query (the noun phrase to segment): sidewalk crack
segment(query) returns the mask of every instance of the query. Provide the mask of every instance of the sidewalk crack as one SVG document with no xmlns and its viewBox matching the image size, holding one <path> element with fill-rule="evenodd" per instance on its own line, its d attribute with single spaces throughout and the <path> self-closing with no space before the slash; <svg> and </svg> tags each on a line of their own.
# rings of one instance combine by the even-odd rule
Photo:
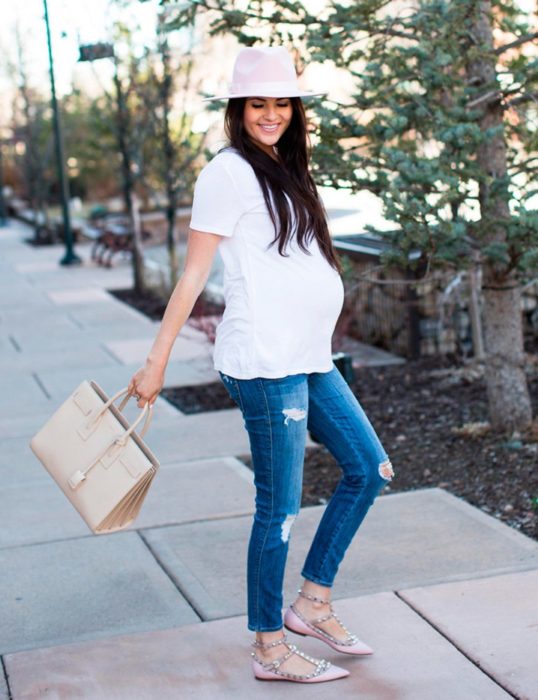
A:
<svg viewBox="0 0 538 700">
<path fill-rule="evenodd" d="M 32 372 L 32 376 L 38 385 L 45 395 L 47 399 L 51 399 L 51 395 L 50 395 L 39 377 L 36 372 Z"/>
<path fill-rule="evenodd" d="M 109 356 L 114 360 L 116 364 L 124 366 L 126 363 L 122 362 L 107 346 L 105 342 L 99 344 L 99 347 Z"/>
<path fill-rule="evenodd" d="M 0 656 L 1 665 L 7 691 L 7 700 L 13 700 L 13 696 L 9 682 L 9 676 L 5 662 L 4 656 Z"/>
<path fill-rule="evenodd" d="M 135 530 L 157 564 L 167 576 L 178 592 L 193 611 L 196 614 L 200 621 L 204 621 L 205 619 L 201 611 L 197 607 L 191 597 L 182 587 L 178 582 L 177 578 L 159 558 L 157 554 L 153 549 L 150 543 L 146 539 L 140 530 Z"/>
<path fill-rule="evenodd" d="M 80 322 L 74 314 L 70 312 L 66 312 L 66 316 L 71 323 L 76 327 L 81 330 L 85 330 L 85 328 L 84 324 Z"/>
<path fill-rule="evenodd" d="M 478 669 L 511 697 L 515 700 L 522 700 L 519 696 L 514 694 L 511 690 L 498 681 L 493 675 L 481 666 L 479 662 L 475 661 L 469 654 L 434 623 L 409 601 L 402 596 L 399 591 L 394 590 L 393 592 L 399 600 L 400 600 L 405 604 L 415 613 L 420 617 L 440 635 L 444 638 L 459 652 Z"/>
<path fill-rule="evenodd" d="M 21 353 L 21 348 L 14 336 L 10 335 L 8 337 L 10 342 L 18 353 Z"/>
</svg>

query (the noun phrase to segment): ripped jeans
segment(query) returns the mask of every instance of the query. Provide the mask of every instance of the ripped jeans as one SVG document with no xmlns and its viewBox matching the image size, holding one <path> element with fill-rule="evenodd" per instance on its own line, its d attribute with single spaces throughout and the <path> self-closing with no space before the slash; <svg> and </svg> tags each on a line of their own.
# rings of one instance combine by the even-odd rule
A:
<svg viewBox="0 0 538 700">
<path fill-rule="evenodd" d="M 248 547 L 247 568 L 248 628 L 253 631 L 273 631 L 282 628 L 283 585 L 290 530 L 300 508 L 305 445 L 308 429 L 325 445 L 339 463 L 343 473 L 339 483 L 326 507 L 307 555 L 301 574 L 304 578 L 330 588 L 347 549 L 375 498 L 393 476 L 391 464 L 371 424 L 349 386 L 334 363 L 331 371 L 295 374 L 280 378 L 237 379 L 218 371 L 229 394 L 241 410 L 250 441 L 256 491 L 254 519 Z"/>
</svg>

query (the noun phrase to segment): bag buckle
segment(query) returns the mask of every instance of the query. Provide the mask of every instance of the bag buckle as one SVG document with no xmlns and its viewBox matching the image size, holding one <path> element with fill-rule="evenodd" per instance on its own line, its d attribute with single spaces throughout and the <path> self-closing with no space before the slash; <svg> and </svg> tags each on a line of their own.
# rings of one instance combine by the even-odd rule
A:
<svg viewBox="0 0 538 700">
<path fill-rule="evenodd" d="M 80 470 L 75 471 L 68 480 L 70 486 L 74 491 L 82 481 L 86 479 L 86 475 Z"/>
</svg>

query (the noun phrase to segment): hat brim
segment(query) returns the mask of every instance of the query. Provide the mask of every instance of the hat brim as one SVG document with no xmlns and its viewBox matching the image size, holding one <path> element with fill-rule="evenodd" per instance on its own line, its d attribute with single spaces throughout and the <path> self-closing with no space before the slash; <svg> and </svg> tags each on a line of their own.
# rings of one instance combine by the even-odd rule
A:
<svg viewBox="0 0 538 700">
<path fill-rule="evenodd" d="M 297 90 L 283 95 L 282 93 L 274 94 L 265 93 L 267 94 L 256 93 L 256 95 L 252 95 L 251 93 L 235 93 L 237 94 L 230 93 L 223 95 L 213 96 L 201 99 L 204 102 L 216 101 L 236 98 L 249 97 L 267 97 L 278 98 L 297 97 L 306 98 L 311 97 L 326 96 L 329 92 L 319 92 L 297 91 Z"/>
</svg>

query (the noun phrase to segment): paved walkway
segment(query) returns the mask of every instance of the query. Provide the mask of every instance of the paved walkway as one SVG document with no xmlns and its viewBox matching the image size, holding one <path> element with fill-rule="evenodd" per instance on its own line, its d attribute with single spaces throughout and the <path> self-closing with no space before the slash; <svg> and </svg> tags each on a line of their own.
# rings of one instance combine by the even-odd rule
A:
<svg viewBox="0 0 538 700">
<path fill-rule="evenodd" d="M 0 490 L 0 699 L 131 700 L 278 698 L 306 692 L 288 683 L 258 683 L 252 678 L 249 663 L 251 633 L 246 630 L 244 569 L 254 492 L 251 473 L 235 456 L 248 452 L 248 441 L 238 408 L 186 416 L 159 397 L 147 439 L 162 465 L 134 528 L 109 535 L 93 536 L 29 449 L 28 440 L 83 379 L 94 378 L 110 394 L 125 384 L 144 359 L 159 326 L 106 293 L 107 289 L 131 286 L 131 273 L 127 261 L 108 271 L 89 262 L 89 246 L 76 246 L 85 263 L 72 269 L 59 266 L 62 247 L 34 248 L 23 242 L 29 231 L 16 223 L 0 231 Z M 309 686 L 308 696 L 397 700 L 489 700 L 538 698 L 538 544 L 440 488 L 380 495 L 349 550 L 334 589 L 336 608 L 348 626 L 376 649 L 369 659 L 342 658 L 314 639 L 299 640 L 303 649 L 351 669 L 352 675 L 337 684 Z M 186 326 L 178 337 L 166 376 L 166 386 L 217 381 L 206 336 Z M 285 601 L 288 605 L 300 581 L 297 575 L 324 506 L 304 508 L 293 528 L 285 586 Z M 128 406 L 128 417 L 136 415 L 136 407 Z"/>
</svg>

